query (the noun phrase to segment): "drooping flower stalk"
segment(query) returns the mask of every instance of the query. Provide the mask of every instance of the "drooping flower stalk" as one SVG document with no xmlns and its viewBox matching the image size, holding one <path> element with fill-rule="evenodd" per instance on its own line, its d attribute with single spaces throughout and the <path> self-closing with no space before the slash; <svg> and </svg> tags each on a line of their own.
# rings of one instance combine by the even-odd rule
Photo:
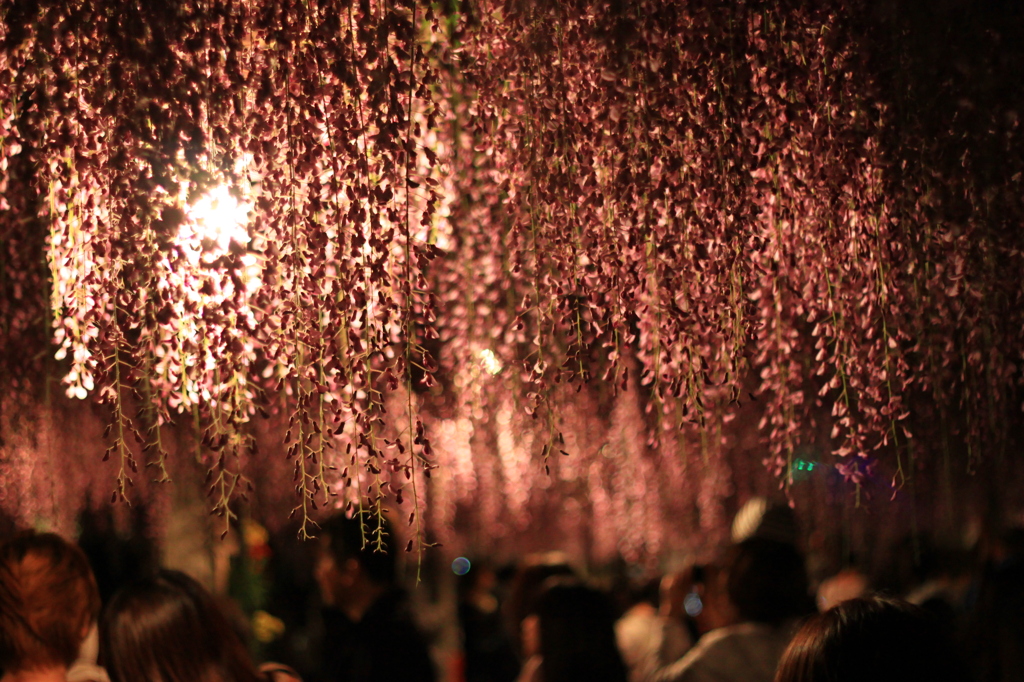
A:
<svg viewBox="0 0 1024 682">
<path fill-rule="evenodd" d="M 8 4 L 0 32 L 0 338 L 10 350 L 0 362 L 0 421 L 16 422 L 13 409 L 42 377 L 34 354 L 48 323 L 69 399 L 99 397 L 110 410 L 115 495 L 125 496 L 143 461 L 161 481 L 194 459 L 207 471 L 211 509 L 229 524 L 240 497 L 284 463 L 294 478 L 291 508 L 305 537 L 326 508 L 402 509 L 419 555 L 430 529 L 422 505 L 443 496 L 449 521 L 476 495 L 486 497 L 478 517 L 513 532 L 570 498 L 572 513 L 620 531 L 631 556 L 663 550 L 682 524 L 720 534 L 736 495 L 763 484 L 739 459 L 754 459 L 796 500 L 807 465 L 833 465 L 854 487 L 894 495 L 950 444 L 926 426 L 934 410 L 964 444 L 974 469 L 1016 429 L 1022 355 L 1021 145 L 1007 113 L 998 143 L 947 116 L 936 124 L 908 107 L 882 67 L 867 57 L 873 36 L 856 8 L 834 3 L 588 2 L 429 3 L 410 0 L 190 0 L 169 4 L 49 0 Z M 973 159 L 986 149 L 1004 165 L 994 170 Z M 447 465 L 459 472 L 441 481 L 430 473 Z M 591 537 L 606 552 L 616 537 Z M 367 537 L 381 544 L 380 523 Z"/>
</svg>

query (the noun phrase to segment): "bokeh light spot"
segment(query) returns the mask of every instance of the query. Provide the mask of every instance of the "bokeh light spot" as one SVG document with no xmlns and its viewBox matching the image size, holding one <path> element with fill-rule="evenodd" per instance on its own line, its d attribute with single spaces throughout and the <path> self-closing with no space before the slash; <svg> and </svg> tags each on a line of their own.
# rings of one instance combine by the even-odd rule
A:
<svg viewBox="0 0 1024 682">
<path fill-rule="evenodd" d="M 495 353 L 489 349 L 480 350 L 479 357 L 485 371 L 492 375 L 497 375 L 502 371 L 503 366 Z"/>
<path fill-rule="evenodd" d="M 691 617 L 697 617 L 703 610 L 703 604 L 700 596 L 695 592 L 690 592 L 684 599 L 684 611 Z"/>
<path fill-rule="evenodd" d="M 461 576 L 465 575 L 470 571 L 471 565 L 470 560 L 464 557 L 457 557 L 452 564 L 452 569 L 455 574 Z"/>
</svg>

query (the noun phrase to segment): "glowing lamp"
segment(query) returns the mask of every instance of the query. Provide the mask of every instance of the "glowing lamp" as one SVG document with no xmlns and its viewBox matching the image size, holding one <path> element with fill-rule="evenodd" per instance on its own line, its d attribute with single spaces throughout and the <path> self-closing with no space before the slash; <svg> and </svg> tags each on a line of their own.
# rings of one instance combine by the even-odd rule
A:
<svg viewBox="0 0 1024 682">
<path fill-rule="evenodd" d="M 204 246 L 209 245 L 207 249 L 221 255 L 228 250 L 232 241 L 240 245 L 247 245 L 250 239 L 246 227 L 247 218 L 252 206 L 239 202 L 230 192 L 228 187 L 222 185 L 214 188 L 194 202 L 189 208 L 189 214 L 194 225 L 192 237 L 201 241 Z"/>
</svg>

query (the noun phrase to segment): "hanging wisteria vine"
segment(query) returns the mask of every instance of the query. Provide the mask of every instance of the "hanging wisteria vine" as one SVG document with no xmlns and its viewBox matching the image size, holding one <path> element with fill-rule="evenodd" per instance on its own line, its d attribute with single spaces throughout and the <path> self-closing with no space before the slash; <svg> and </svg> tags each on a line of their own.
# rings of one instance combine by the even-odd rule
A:
<svg viewBox="0 0 1024 682">
<path fill-rule="evenodd" d="M 167 477 L 160 427 L 174 419 L 194 422 L 202 436 L 196 453 L 210 467 L 207 482 L 215 511 L 231 517 L 230 501 L 247 490 L 243 461 L 257 452 L 249 423 L 257 413 L 279 408 L 287 416 L 286 455 L 293 463 L 300 518 L 307 520 L 339 490 L 351 485 L 350 502 L 381 501 L 390 483 L 385 471 L 404 473 L 414 489 L 427 443 L 410 398 L 393 441 L 382 438 L 383 390 L 411 381 L 410 365 L 430 363 L 419 340 L 431 334 L 431 302 L 423 278 L 435 203 L 434 153 L 426 143 L 436 115 L 429 90 L 436 76 L 418 33 L 437 24 L 430 8 L 379 3 L 196 2 L 156 6 L 145 3 L 52 3 L 33 15 L 28 2 L 5 16 L 5 119 L 34 134 L 8 137 L 6 157 L 28 155 L 35 173 L 17 188 L 38 195 L 47 228 L 57 359 L 70 362 L 63 382 L 70 397 L 97 396 L 113 413 L 105 434 L 118 472 L 114 498 L 125 498 L 142 465 Z M 146 444 L 140 456 L 131 441 Z"/>
<path fill-rule="evenodd" d="M 1005 133 L 1006 172 L 978 184 L 965 152 L 957 176 L 936 162 L 950 151 L 896 107 L 865 51 L 866 26 L 842 3 L 564 2 L 427 3 L 416 0 L 183 0 L 174 3 L 49 1 L 8 3 L 0 37 L 0 218 L 5 391 L 2 420 L 15 424 L 15 404 L 58 373 L 68 398 L 100 400 L 110 416 L 105 433 L 116 501 L 143 479 L 170 479 L 180 461 L 201 464 L 212 509 L 229 522 L 259 468 L 287 466 L 296 493 L 289 508 L 307 537 L 321 507 L 398 506 L 425 547 L 423 501 L 437 502 L 432 522 L 444 537 L 467 514 L 495 527 L 571 502 L 567 516 L 598 521 L 588 542 L 600 552 L 656 553 L 669 544 L 672 523 L 721 532 L 737 472 L 731 452 L 757 421 L 764 446 L 757 458 L 788 489 L 802 452 L 816 448 L 858 489 L 880 470 L 897 491 L 936 447 L 938 436 L 913 427 L 940 414 L 968 445 L 971 466 L 1006 433 L 1006 415 L 1018 413 L 1022 333 L 1021 157 L 1015 124 Z M 1 479 L 11 486 L 31 474 L 9 466 Z M 55 347 L 37 350 L 48 324 Z"/>
</svg>

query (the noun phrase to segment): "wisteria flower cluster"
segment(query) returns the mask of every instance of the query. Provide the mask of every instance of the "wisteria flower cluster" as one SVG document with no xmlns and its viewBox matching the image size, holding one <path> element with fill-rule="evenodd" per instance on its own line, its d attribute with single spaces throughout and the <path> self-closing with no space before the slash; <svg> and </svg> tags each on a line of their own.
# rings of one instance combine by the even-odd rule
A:
<svg viewBox="0 0 1024 682">
<path fill-rule="evenodd" d="M 182 463 L 201 466 L 212 511 L 230 521 L 257 478 L 311 536 L 322 508 L 402 508 L 419 549 L 459 532 L 460 523 L 495 528 L 548 514 L 593 532 L 587 541 L 600 552 L 656 553 L 671 543 L 671 528 L 687 524 L 713 534 L 727 526 L 726 500 L 750 471 L 733 456 L 741 450 L 791 495 L 797 464 L 810 451 L 859 490 L 881 471 L 897 492 L 953 436 L 967 445 L 969 466 L 1005 439 L 1019 404 L 1022 333 L 1021 153 L 1015 119 L 1004 119 L 1003 170 L 981 183 L 967 147 L 955 166 L 944 162 L 954 145 L 905 112 L 865 47 L 871 40 L 857 10 L 838 3 L 586 2 L 363 0 L 184 0 L 162 3 L 17 0 L 0 11 L 0 314 L 3 320 L 3 426 L 17 427 L 19 402 L 54 411 L 49 378 L 59 376 L 65 397 L 103 404 L 114 499 L 132 499 L 141 480 L 169 480 Z M 39 475 L 27 440 L 0 444 L 15 462 L 0 478 L 11 487 Z M 968 137 L 956 121 L 936 116 L 949 140 Z M 274 484 L 282 475 L 292 481 L 287 496 Z M 921 430 L 938 417 L 949 428 Z"/>
</svg>

